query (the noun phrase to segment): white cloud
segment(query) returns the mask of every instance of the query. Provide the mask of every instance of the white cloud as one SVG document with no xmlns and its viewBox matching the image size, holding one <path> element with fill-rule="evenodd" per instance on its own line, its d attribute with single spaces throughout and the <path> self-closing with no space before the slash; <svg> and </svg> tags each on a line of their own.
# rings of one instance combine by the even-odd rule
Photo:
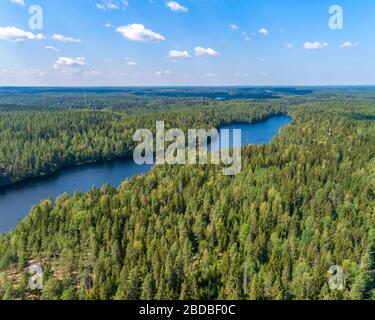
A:
<svg viewBox="0 0 375 320">
<path fill-rule="evenodd" d="M 184 13 L 188 12 L 188 8 L 184 6 L 183 6 L 177 2 L 175 1 L 168 1 L 166 5 L 173 11 L 176 12 L 186 12 Z"/>
<path fill-rule="evenodd" d="M 356 42 L 352 43 L 354 42 L 347 41 L 343 43 L 342 43 L 340 47 L 341 48 L 352 48 L 358 46 L 358 43 Z"/>
<path fill-rule="evenodd" d="M 116 31 L 120 33 L 127 39 L 131 41 L 148 42 L 158 42 L 166 39 L 165 38 L 165 37 L 148 29 L 146 29 L 144 25 L 135 23 L 136 24 L 132 24 L 125 26 L 121 26 L 116 29 Z"/>
<path fill-rule="evenodd" d="M 60 50 L 53 46 L 45 46 L 45 49 L 52 50 L 52 51 L 56 51 L 56 52 Z"/>
<path fill-rule="evenodd" d="M 108 28 L 113 28 L 113 25 L 109 23 L 106 23 L 104 26 Z"/>
<path fill-rule="evenodd" d="M 24 6 L 25 5 L 24 0 L 10 0 L 10 2 L 16 4 Z"/>
<path fill-rule="evenodd" d="M 96 7 L 101 10 L 105 11 L 106 10 L 114 10 L 125 9 L 127 8 L 129 4 L 127 0 L 101 0 L 100 2 L 96 4 Z"/>
<path fill-rule="evenodd" d="M 157 71 L 156 70 L 155 75 L 159 76 L 166 75 L 170 75 L 172 72 L 170 70 L 160 71 L 161 70 Z"/>
<path fill-rule="evenodd" d="M 232 31 L 236 31 L 240 29 L 239 28 L 238 26 L 234 24 L 230 24 L 229 27 Z"/>
<path fill-rule="evenodd" d="M 132 66 L 136 66 L 137 64 L 137 62 L 136 62 L 129 57 L 126 57 L 125 60 L 127 61 L 127 65 Z"/>
<path fill-rule="evenodd" d="M 261 28 L 259 31 L 259 33 L 267 36 L 268 34 L 269 36 L 269 31 L 265 28 Z"/>
<path fill-rule="evenodd" d="M 168 57 L 171 58 L 189 58 L 190 56 L 188 51 L 182 51 L 173 50 L 169 51 Z"/>
<path fill-rule="evenodd" d="M 218 56 L 219 54 L 218 52 L 213 49 L 209 48 L 197 47 L 194 50 L 196 55 L 199 56 L 205 55 L 212 56 Z"/>
<path fill-rule="evenodd" d="M 324 42 L 325 43 L 315 42 L 305 42 L 303 48 L 309 50 L 313 50 L 322 49 L 328 46 L 328 43 Z"/>
<path fill-rule="evenodd" d="M 71 67 L 84 66 L 85 64 L 85 57 L 78 57 L 74 58 L 68 57 L 59 57 L 54 66 L 54 68 L 62 67 L 66 66 Z"/>
<path fill-rule="evenodd" d="M 13 42 L 21 42 L 25 40 L 41 40 L 45 39 L 45 36 L 41 34 L 34 34 L 30 32 L 26 31 L 23 30 L 16 27 L 0 27 L 0 40 L 7 40 Z"/>
<path fill-rule="evenodd" d="M 81 40 L 77 38 L 74 38 L 66 36 L 59 34 L 55 34 L 50 38 L 52 39 L 60 42 L 67 43 L 81 43 Z"/>
<path fill-rule="evenodd" d="M 294 45 L 291 43 L 287 43 L 286 46 L 288 49 L 294 48 Z"/>
</svg>

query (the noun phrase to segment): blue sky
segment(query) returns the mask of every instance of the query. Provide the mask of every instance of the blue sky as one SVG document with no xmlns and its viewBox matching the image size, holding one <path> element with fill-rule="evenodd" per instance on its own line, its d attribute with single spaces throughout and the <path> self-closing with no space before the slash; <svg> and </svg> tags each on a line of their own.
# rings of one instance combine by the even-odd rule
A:
<svg viewBox="0 0 375 320">
<path fill-rule="evenodd" d="M 320 85 L 375 84 L 375 41 L 372 34 L 375 27 L 375 0 L 349 0 L 333 1 L 319 0 L 127 0 L 0 0 L 0 86 L 27 85 L 79 86 L 207 85 Z M 343 30 L 332 30 L 329 26 L 329 8 L 333 5 L 339 5 L 343 10 Z M 31 29 L 29 8 L 38 4 L 43 11 L 43 29 Z"/>
</svg>

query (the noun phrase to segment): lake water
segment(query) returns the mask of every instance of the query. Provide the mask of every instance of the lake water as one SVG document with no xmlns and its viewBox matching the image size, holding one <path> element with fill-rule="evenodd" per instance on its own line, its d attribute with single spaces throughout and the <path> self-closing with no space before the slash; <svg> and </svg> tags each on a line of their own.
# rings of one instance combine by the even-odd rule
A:
<svg viewBox="0 0 375 320">
<path fill-rule="evenodd" d="M 93 186 L 100 187 L 106 183 L 116 186 L 126 179 L 138 175 L 144 174 L 151 170 L 152 166 L 148 165 L 139 166 L 135 164 L 132 159 L 119 159 L 104 163 L 98 163 L 72 167 L 67 168 L 55 174 L 30 180 L 0 189 L 0 234 L 10 230 L 29 213 L 31 207 L 44 199 L 50 198 L 54 199 L 65 192 L 71 194 L 77 191 L 89 191 Z M 273 116 L 262 122 L 251 124 L 232 124 L 223 126 L 219 129 L 242 129 L 241 145 L 269 143 L 274 136 L 278 134 L 278 130 L 291 122 L 291 118 L 287 116 Z M 239 141 L 234 141 L 234 147 L 239 146 Z M 215 148 L 215 141 L 212 148 Z"/>
</svg>

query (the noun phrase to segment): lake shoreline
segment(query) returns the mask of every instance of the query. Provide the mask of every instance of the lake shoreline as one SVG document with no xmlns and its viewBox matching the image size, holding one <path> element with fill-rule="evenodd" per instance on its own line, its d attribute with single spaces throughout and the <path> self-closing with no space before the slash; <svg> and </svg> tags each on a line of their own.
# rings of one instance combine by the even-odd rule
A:
<svg viewBox="0 0 375 320">
<path fill-rule="evenodd" d="M 137 165 L 133 160 L 129 153 L 126 157 L 114 157 L 107 161 L 90 161 L 90 163 L 78 163 L 67 167 L 54 173 L 25 180 L 0 188 L 0 234 L 6 233 L 14 229 L 18 222 L 23 220 L 30 213 L 30 209 L 35 205 L 46 199 L 51 199 L 54 201 L 63 194 L 73 195 L 75 192 L 84 193 L 107 184 L 118 188 L 123 181 L 131 179 L 137 176 L 146 175 L 151 171 L 154 165 Z M 280 133 L 280 130 L 293 122 L 293 118 L 287 114 L 273 114 L 261 120 L 251 122 L 235 121 L 230 124 L 219 125 L 217 130 L 227 129 L 231 130 L 238 129 L 242 130 L 241 148 L 247 145 L 258 145 L 271 143 L 272 139 Z"/>
<path fill-rule="evenodd" d="M 87 166 L 91 166 L 108 163 L 118 160 L 131 160 L 133 156 L 129 155 L 122 155 L 118 156 L 115 156 L 107 160 L 100 160 L 102 159 L 94 160 L 83 161 L 73 164 L 64 165 L 56 170 L 49 173 L 32 176 L 27 177 L 17 181 L 6 184 L 0 185 L 0 195 L 4 191 L 9 188 L 40 179 L 43 179 L 58 175 L 68 169 L 73 168 L 77 168 Z"/>
<path fill-rule="evenodd" d="M 130 154 L 114 156 L 107 160 L 103 159 L 82 161 L 81 162 L 64 165 L 55 170 L 45 174 L 34 175 L 25 177 L 15 181 L 6 184 L 0 185 L 0 194 L 7 191 L 7 189 L 12 189 L 12 187 L 20 186 L 20 185 L 40 179 L 44 179 L 49 177 L 58 175 L 66 170 L 70 168 L 82 167 L 86 166 L 104 164 L 109 163 L 113 161 L 120 160 L 131 160 L 133 157 L 131 151 Z M 280 114 L 274 114 L 270 115 L 260 120 L 252 121 L 235 121 L 227 123 L 220 123 L 216 129 L 221 129 L 219 128 L 223 126 L 238 125 L 250 125 L 264 122 L 268 120 L 273 117 L 285 116 L 290 118 L 292 123 L 293 118 L 287 113 Z"/>
</svg>

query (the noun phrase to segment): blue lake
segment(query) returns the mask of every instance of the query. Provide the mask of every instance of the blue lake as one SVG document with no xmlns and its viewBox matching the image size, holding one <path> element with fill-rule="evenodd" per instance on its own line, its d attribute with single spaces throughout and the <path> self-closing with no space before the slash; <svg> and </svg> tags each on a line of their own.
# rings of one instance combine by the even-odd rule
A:
<svg viewBox="0 0 375 320">
<path fill-rule="evenodd" d="M 33 179 L 7 187 L 0 188 L 0 234 L 10 230 L 29 213 L 31 207 L 44 199 L 50 198 L 54 199 L 65 192 L 71 194 L 77 191 L 89 191 L 93 186 L 100 187 L 107 183 L 115 186 L 119 186 L 121 182 L 128 178 L 146 173 L 151 170 L 152 166 L 148 165 L 139 166 L 134 163 L 132 159 L 119 159 L 108 162 L 91 164 L 66 168 L 59 172 L 49 176 Z M 278 134 L 279 130 L 291 122 L 291 118 L 287 116 L 273 116 L 264 121 L 252 124 L 232 124 L 223 126 L 219 129 L 242 129 L 241 142 L 235 141 L 232 145 L 236 147 L 240 145 L 257 144 L 269 143 L 274 136 Z"/>
</svg>

